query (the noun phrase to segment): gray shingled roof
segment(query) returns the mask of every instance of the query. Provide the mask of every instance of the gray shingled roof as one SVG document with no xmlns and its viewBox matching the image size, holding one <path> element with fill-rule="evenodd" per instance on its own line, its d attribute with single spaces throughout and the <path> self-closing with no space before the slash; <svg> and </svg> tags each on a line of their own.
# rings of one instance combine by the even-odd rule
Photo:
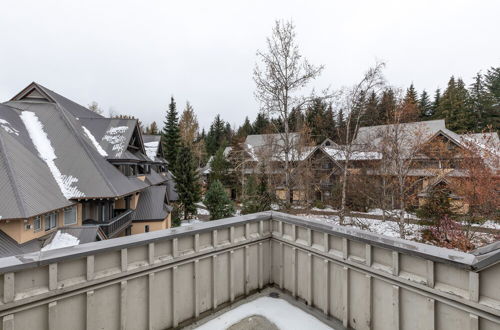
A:
<svg viewBox="0 0 500 330">
<path fill-rule="evenodd" d="M 171 212 L 171 207 L 165 204 L 166 196 L 166 192 L 167 186 L 163 185 L 157 186 L 151 186 L 142 191 L 140 195 L 136 210 L 134 211 L 133 221 L 150 220 L 162 220 Z"/>
<path fill-rule="evenodd" d="M 62 233 L 67 233 L 75 237 L 79 240 L 79 244 L 83 244 L 97 241 L 99 226 L 94 226 L 91 225 L 87 226 L 74 226 L 61 228 L 53 232 L 48 239 L 44 242 L 43 246 L 50 244 L 58 231 Z"/>
<path fill-rule="evenodd" d="M 41 247 L 43 243 L 43 240 L 37 240 L 39 239 L 32 240 L 23 244 L 19 244 L 12 238 L 7 234 L 0 229 L 0 258 L 5 257 L 17 255 L 38 251 Z"/>
<path fill-rule="evenodd" d="M 87 128 L 97 140 L 99 133 L 105 134 L 110 128 L 126 126 L 130 134 L 123 134 L 124 143 L 127 147 L 133 131 L 137 129 L 135 120 L 119 120 L 107 119 L 37 84 L 32 84 L 11 101 L 0 105 L 0 196 L 0 216 L 4 219 L 25 218 L 68 206 L 72 204 L 68 199 L 77 198 L 109 198 L 123 196 L 145 188 L 149 185 L 136 178 L 128 178 L 124 175 L 103 157 L 94 143 L 83 130 L 82 123 L 93 123 Z M 60 173 L 64 184 L 71 187 L 71 196 L 65 195 L 57 183 L 54 175 L 35 147 L 26 127 L 20 117 L 23 111 L 32 111 L 40 123 L 52 146 L 56 157 L 54 163 Z M 47 99 L 22 98 L 32 89 L 36 89 L 36 95 Z M 138 152 L 134 156 L 138 160 L 147 159 L 142 155 Z M 108 145 L 101 143 L 103 149 Z M 114 151 L 112 146 L 108 146 Z"/>
</svg>

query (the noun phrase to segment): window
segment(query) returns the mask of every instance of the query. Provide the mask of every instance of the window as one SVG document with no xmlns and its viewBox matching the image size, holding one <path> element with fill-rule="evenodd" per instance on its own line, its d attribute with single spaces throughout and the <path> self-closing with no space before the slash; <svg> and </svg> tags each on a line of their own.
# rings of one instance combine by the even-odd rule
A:
<svg viewBox="0 0 500 330">
<path fill-rule="evenodd" d="M 41 218 L 40 216 L 36 216 L 34 219 L 33 224 L 34 231 L 36 232 L 40 230 L 41 230 Z"/>
<path fill-rule="evenodd" d="M 46 215 L 45 215 L 44 219 L 45 225 L 45 230 L 47 231 L 52 229 L 56 227 L 57 223 L 57 214 L 55 213 L 51 213 Z"/>
<path fill-rule="evenodd" d="M 64 224 L 65 226 L 68 225 L 76 224 L 77 223 L 76 212 L 76 208 L 74 205 L 73 207 L 69 207 L 64 210 Z"/>
<path fill-rule="evenodd" d="M 145 229 L 144 227 L 146 233 L 150 231 L 150 229 L 149 225 L 145 225 Z"/>
</svg>

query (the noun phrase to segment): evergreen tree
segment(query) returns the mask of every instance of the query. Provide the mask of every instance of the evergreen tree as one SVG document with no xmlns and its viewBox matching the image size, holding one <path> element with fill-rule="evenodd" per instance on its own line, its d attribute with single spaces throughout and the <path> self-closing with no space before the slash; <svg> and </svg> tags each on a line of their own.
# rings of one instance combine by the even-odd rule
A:
<svg viewBox="0 0 500 330">
<path fill-rule="evenodd" d="M 382 125 L 387 124 L 389 120 L 395 112 L 396 106 L 396 100 L 395 95 L 393 90 L 389 88 L 384 90 L 380 99 L 378 106 L 378 114 L 377 118 L 378 118 L 377 122 L 372 125 Z"/>
<path fill-rule="evenodd" d="M 226 147 L 228 142 L 227 137 L 227 128 L 225 122 L 221 118 L 218 113 L 215 118 L 211 125 L 208 133 L 206 139 L 206 147 L 208 155 L 214 155 L 217 150 L 221 147 Z"/>
<path fill-rule="evenodd" d="M 441 91 L 439 88 L 435 90 L 434 99 L 432 105 L 432 114 L 430 118 L 433 119 L 437 119 L 438 117 L 438 111 L 440 103 L 441 97 Z"/>
<path fill-rule="evenodd" d="M 256 213 L 260 211 L 260 203 L 258 194 L 257 189 L 257 184 L 254 176 L 250 176 L 245 184 L 245 191 L 244 198 L 242 203 L 242 207 L 241 214 L 247 214 Z"/>
<path fill-rule="evenodd" d="M 366 126 L 371 126 L 379 124 L 381 122 L 379 118 L 378 107 L 378 98 L 375 92 L 373 90 L 372 92 L 369 96 L 364 106 L 364 112 L 361 122 L 360 120 L 360 125 L 361 127 Z"/>
<path fill-rule="evenodd" d="M 318 144 L 330 137 L 329 131 L 331 127 L 328 127 L 327 114 L 328 105 L 322 99 L 318 98 L 313 100 L 312 104 L 306 109 L 305 121 L 310 130 L 310 134 L 313 140 Z"/>
<path fill-rule="evenodd" d="M 493 67 L 487 71 L 484 78 L 486 87 L 488 91 L 489 98 L 491 99 L 491 105 L 489 109 L 483 114 L 483 120 L 486 126 L 488 125 L 491 126 L 494 131 L 498 132 L 500 129 L 500 67 L 493 68 Z"/>
<path fill-rule="evenodd" d="M 230 163 L 226 159 L 224 155 L 224 149 L 220 147 L 213 157 L 210 164 L 211 166 L 211 171 L 209 177 L 209 182 L 219 181 L 226 184 L 229 176 L 229 167 Z"/>
<path fill-rule="evenodd" d="M 253 134 L 263 134 L 268 133 L 270 123 L 268 118 L 265 113 L 261 112 L 259 112 L 255 120 L 252 125 L 253 129 Z"/>
<path fill-rule="evenodd" d="M 433 107 L 428 94 L 424 89 L 422 93 L 419 100 L 419 104 L 420 120 L 428 120 L 433 117 Z"/>
<path fill-rule="evenodd" d="M 326 136 L 332 140 L 336 140 L 337 138 L 337 133 L 335 117 L 333 109 L 332 104 L 329 104 L 328 108 L 325 115 L 324 122 L 325 120 L 326 130 Z"/>
<path fill-rule="evenodd" d="M 181 146 L 177 158 L 175 176 L 176 188 L 179 198 L 179 202 L 184 214 L 184 219 L 188 219 L 190 215 L 196 214 L 197 206 L 194 204 L 200 201 L 201 197 L 200 187 L 197 169 L 190 149 L 185 146 Z"/>
<path fill-rule="evenodd" d="M 437 118 L 441 118 L 446 120 L 446 124 L 449 129 L 457 133 L 464 133 L 474 129 L 474 115 L 470 108 L 468 92 L 462 80 L 451 77 L 448 83 L 447 88 L 440 99 L 436 114 Z"/>
<path fill-rule="evenodd" d="M 446 216 L 451 217 L 455 215 L 455 211 L 450 202 L 450 198 L 449 197 L 450 191 L 442 186 L 438 185 L 430 190 L 427 198 L 426 199 L 426 203 L 421 206 L 416 212 L 418 217 L 428 221 L 430 225 L 435 225 L 442 219 Z"/>
<path fill-rule="evenodd" d="M 420 111 L 418 105 L 417 94 L 413 84 L 407 89 L 403 102 L 402 107 L 401 119 L 400 117 L 399 122 L 413 122 L 417 121 L 420 117 Z"/>
<path fill-rule="evenodd" d="M 299 108 L 295 108 L 290 111 L 288 122 L 289 120 L 289 128 L 291 132 L 296 132 L 301 131 L 304 120 L 304 116 Z"/>
<path fill-rule="evenodd" d="M 170 168 L 175 175 L 175 166 L 177 163 L 176 161 L 180 146 L 180 137 L 178 121 L 178 114 L 176 109 L 176 105 L 175 101 L 173 97 L 171 97 L 171 100 L 164 124 L 164 127 L 162 133 L 162 141 L 163 149 L 165 153 L 165 158 L 168 162 Z"/>
<path fill-rule="evenodd" d="M 232 216 L 234 214 L 235 210 L 233 203 L 227 195 L 221 182 L 217 180 L 210 185 L 208 190 L 205 195 L 204 201 L 203 201 L 210 213 L 210 220 L 215 220 L 224 218 Z"/>
<path fill-rule="evenodd" d="M 249 116 L 245 117 L 245 120 L 242 126 L 240 126 L 238 130 L 236 135 L 239 137 L 245 138 L 249 135 L 253 134 L 253 129 L 249 119 L 248 117 Z"/>
<path fill-rule="evenodd" d="M 192 148 L 198 134 L 198 130 L 199 126 L 197 118 L 193 108 L 189 102 L 187 102 L 186 107 L 181 116 L 179 123 L 180 139 L 181 137 L 182 144 Z"/>
</svg>

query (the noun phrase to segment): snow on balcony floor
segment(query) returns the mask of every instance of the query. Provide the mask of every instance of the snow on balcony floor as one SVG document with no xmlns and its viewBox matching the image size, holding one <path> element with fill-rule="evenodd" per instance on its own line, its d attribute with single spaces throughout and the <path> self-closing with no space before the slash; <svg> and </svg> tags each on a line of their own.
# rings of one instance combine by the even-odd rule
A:
<svg viewBox="0 0 500 330">
<path fill-rule="evenodd" d="M 242 329 L 246 329 L 246 324 L 241 323 L 241 327 L 237 327 L 239 322 L 255 315 L 263 317 L 275 325 L 279 330 L 301 330 L 305 329 L 326 330 L 333 330 L 333 329 L 308 313 L 282 299 L 267 297 L 261 297 L 249 302 L 241 305 L 219 316 L 196 328 L 198 330 L 219 330 L 231 328 L 231 330 Z"/>
</svg>

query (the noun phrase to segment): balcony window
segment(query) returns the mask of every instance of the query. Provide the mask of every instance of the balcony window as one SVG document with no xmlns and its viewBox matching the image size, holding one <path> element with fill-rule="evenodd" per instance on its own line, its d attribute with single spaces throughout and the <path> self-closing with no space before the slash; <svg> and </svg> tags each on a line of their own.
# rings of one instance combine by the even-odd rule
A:
<svg viewBox="0 0 500 330">
<path fill-rule="evenodd" d="M 36 232 L 41 230 L 41 222 L 42 220 L 40 216 L 36 216 L 34 219 L 33 224 L 34 231 Z"/>
<path fill-rule="evenodd" d="M 54 211 L 54 213 L 47 214 L 44 218 L 45 228 L 46 231 L 50 230 L 56 227 L 57 225 L 57 215 Z"/>
<path fill-rule="evenodd" d="M 64 211 L 64 226 L 76 224 L 77 222 L 76 211 L 76 207 L 74 206 L 72 207 L 66 208 Z"/>
</svg>

